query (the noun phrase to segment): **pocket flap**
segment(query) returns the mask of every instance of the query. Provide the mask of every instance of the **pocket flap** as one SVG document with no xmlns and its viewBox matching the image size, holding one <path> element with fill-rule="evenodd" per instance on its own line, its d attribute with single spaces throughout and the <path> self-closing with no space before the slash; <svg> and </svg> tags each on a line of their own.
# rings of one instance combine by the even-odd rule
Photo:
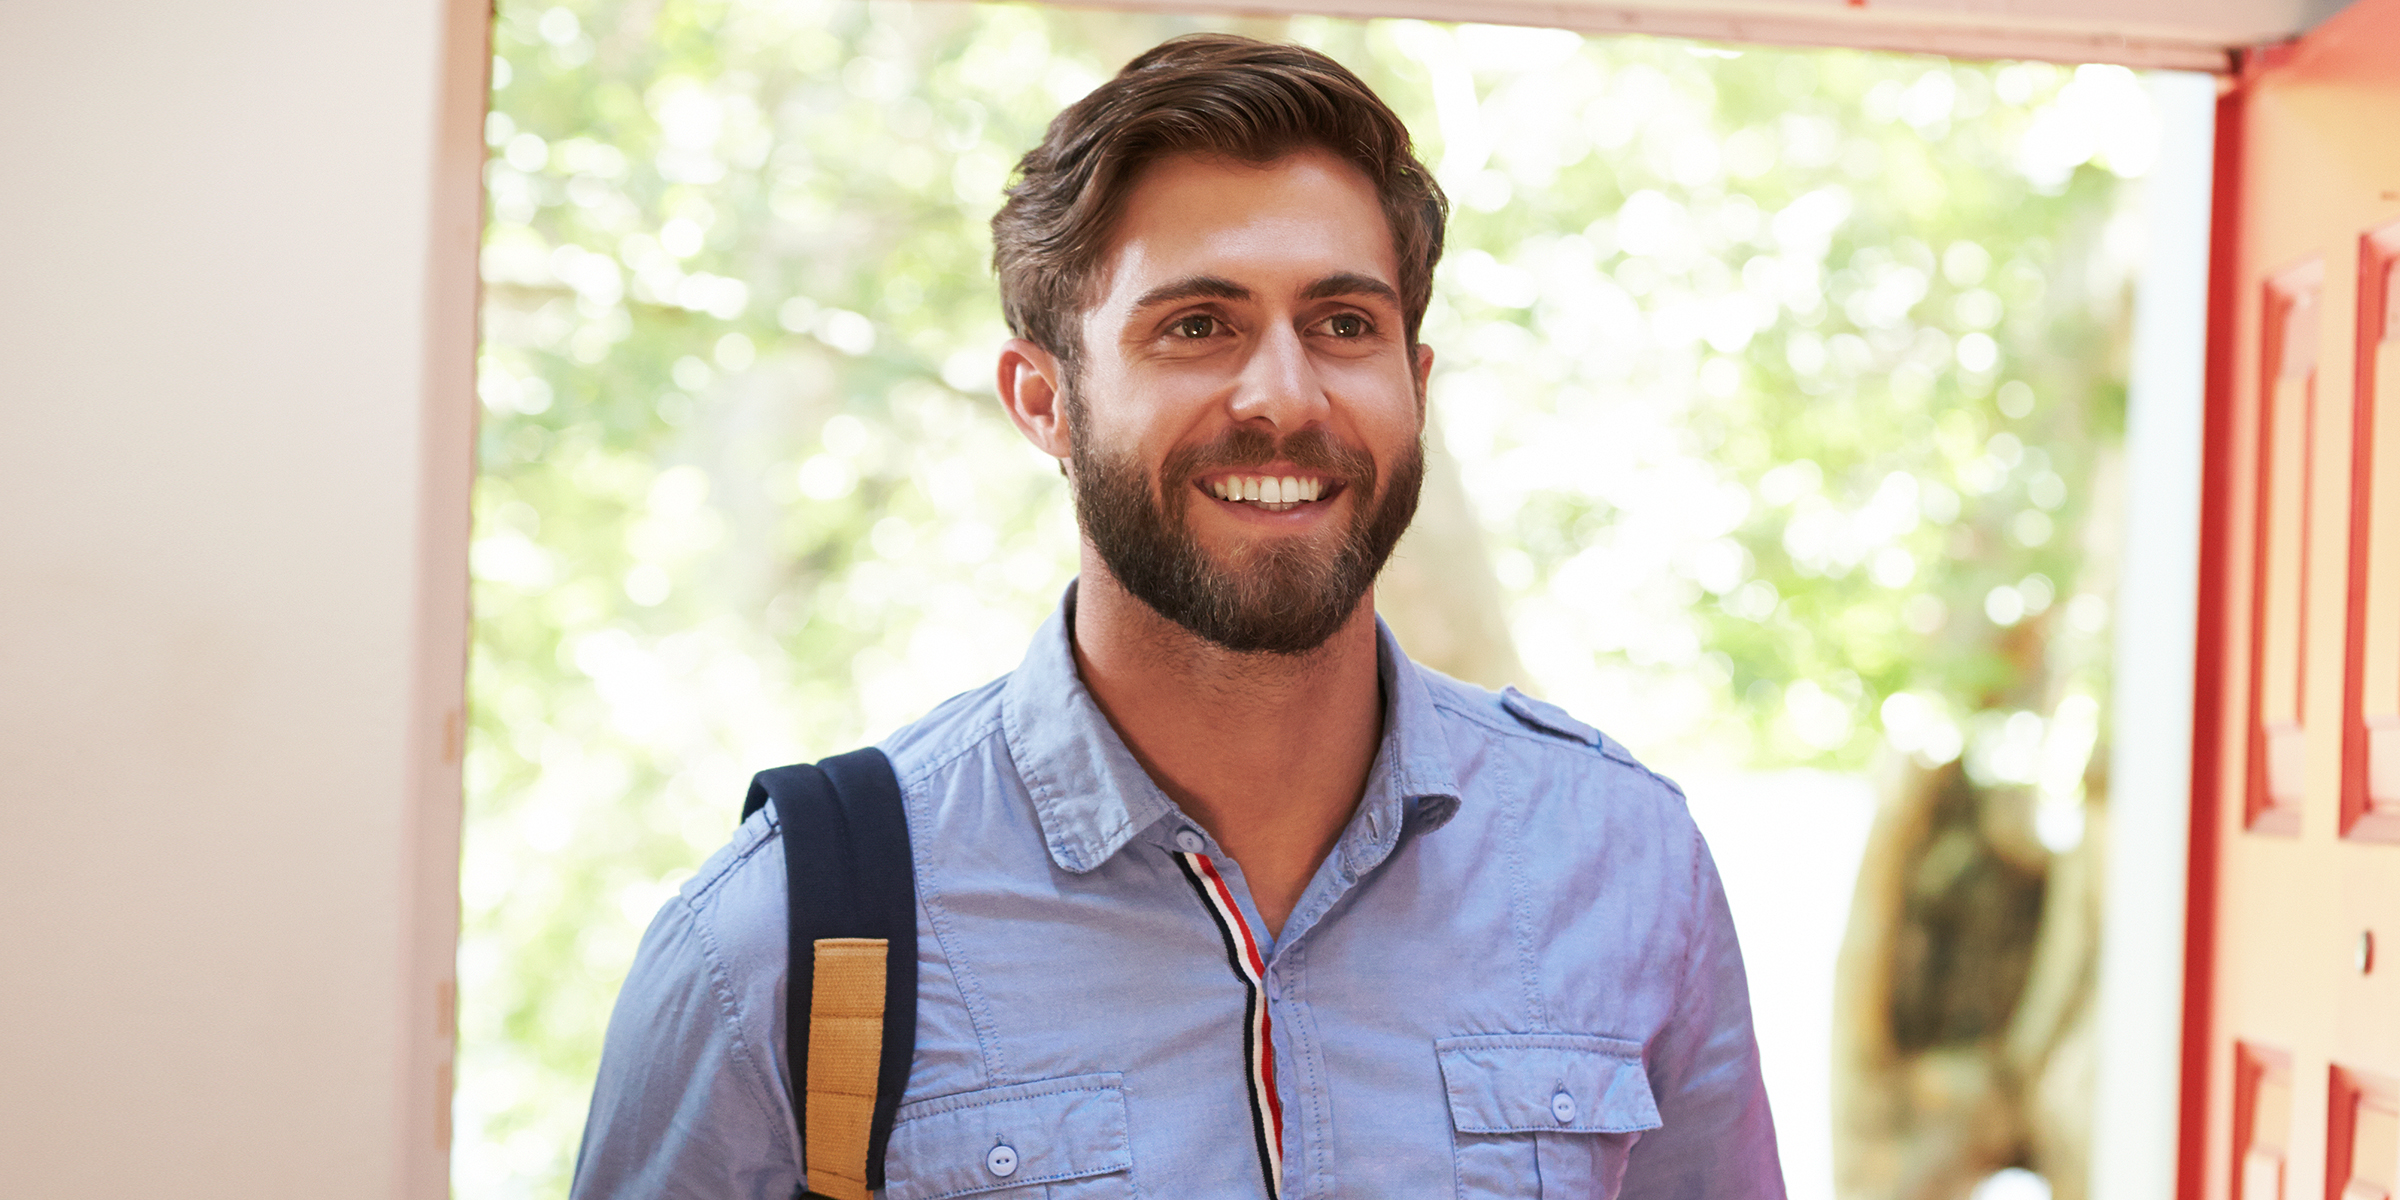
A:
<svg viewBox="0 0 2400 1200">
<path fill-rule="evenodd" d="M 1437 1040 L 1436 1049 L 1455 1129 L 1462 1133 L 1486 1134 L 1545 1132 L 1621 1133 L 1658 1128 L 1661 1123 L 1636 1042 L 1593 1036 L 1561 1034 L 1513 1034 L 1454 1037 Z"/>
<path fill-rule="evenodd" d="M 897 1112 L 886 1156 L 886 1200 L 930 1200 L 1130 1170 L 1130 1153 L 1121 1075 L 1113 1072 L 1055 1079 L 957 1094 L 904 1105 Z M 993 1152 L 1002 1146 L 1010 1152 L 997 1160 L 1008 1173 L 997 1173 Z"/>
</svg>

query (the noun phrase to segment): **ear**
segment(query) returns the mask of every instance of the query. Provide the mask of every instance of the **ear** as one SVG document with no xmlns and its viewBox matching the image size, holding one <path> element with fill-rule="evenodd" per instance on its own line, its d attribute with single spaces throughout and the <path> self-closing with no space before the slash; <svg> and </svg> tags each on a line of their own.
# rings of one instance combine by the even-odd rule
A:
<svg viewBox="0 0 2400 1200">
<path fill-rule="evenodd" d="M 1070 439 L 1066 419 L 1062 368 L 1055 356 L 1035 343 L 1022 338 L 1010 338 L 1001 349 L 997 366 L 997 392 L 1005 410 L 1023 435 L 1041 451 L 1063 461 L 1070 456 Z"/>
<path fill-rule="evenodd" d="M 1420 343 L 1414 347 L 1413 361 L 1414 381 L 1420 414 L 1422 418 L 1430 373 L 1434 360 L 1434 352 L 1431 347 Z"/>
</svg>

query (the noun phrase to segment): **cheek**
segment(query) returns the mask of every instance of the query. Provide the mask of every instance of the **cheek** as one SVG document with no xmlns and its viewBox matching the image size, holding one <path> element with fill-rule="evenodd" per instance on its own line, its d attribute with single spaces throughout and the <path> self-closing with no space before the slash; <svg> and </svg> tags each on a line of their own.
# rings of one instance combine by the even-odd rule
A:
<svg viewBox="0 0 2400 1200">
<path fill-rule="evenodd" d="M 1173 453 L 1181 441 L 1176 424 L 1161 419 L 1154 405 L 1130 402 L 1121 394 L 1086 397 L 1078 440 L 1082 452 L 1094 460 L 1104 461 L 1126 477 L 1147 481 L 1155 490 L 1165 470 L 1172 466 Z"/>
<path fill-rule="evenodd" d="M 1122 422 L 1152 423 L 1190 401 L 1195 394 L 1205 394 L 1212 385 L 1210 369 L 1185 362 L 1131 360 L 1115 354 L 1102 354 L 1084 368 L 1091 396 Z"/>
<path fill-rule="evenodd" d="M 1223 431 L 1217 426 L 1223 411 L 1221 386 L 1171 373 L 1155 373 L 1124 379 L 1094 396 L 1086 407 L 1096 444 L 1108 444 L 1155 463 L 1179 446 L 1212 440 Z"/>
<path fill-rule="evenodd" d="M 1336 393 L 1344 398 L 1359 433 L 1380 444 L 1415 436 L 1423 420 L 1423 407 L 1412 375 L 1403 364 L 1380 360 L 1347 365 L 1344 369 L 1328 372 L 1329 381 L 1335 384 Z"/>
</svg>

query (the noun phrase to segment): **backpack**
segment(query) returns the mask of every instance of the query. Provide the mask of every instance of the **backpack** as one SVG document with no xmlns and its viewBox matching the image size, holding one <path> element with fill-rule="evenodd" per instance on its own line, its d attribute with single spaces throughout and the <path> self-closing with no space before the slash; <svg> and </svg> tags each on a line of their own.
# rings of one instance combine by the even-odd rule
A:
<svg viewBox="0 0 2400 1200">
<path fill-rule="evenodd" d="M 885 1186 L 884 1157 L 913 1056 L 916 1021 L 917 973 L 914 868 L 901 789 L 889 759 L 871 746 L 820 761 L 759 772 L 750 784 L 742 818 L 773 802 L 786 858 L 790 957 L 786 987 L 786 1036 L 793 1107 L 804 1153 L 799 1200 L 865 1200 Z"/>
</svg>

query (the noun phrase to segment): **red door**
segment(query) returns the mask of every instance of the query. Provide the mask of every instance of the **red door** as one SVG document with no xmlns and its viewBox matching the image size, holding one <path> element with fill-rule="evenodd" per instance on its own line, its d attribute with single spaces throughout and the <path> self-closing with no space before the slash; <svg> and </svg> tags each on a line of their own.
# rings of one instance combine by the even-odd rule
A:
<svg viewBox="0 0 2400 1200">
<path fill-rule="evenodd" d="M 2182 1184 L 2185 1200 L 2400 1200 L 2400 888 L 2400 271 L 2400 0 L 2362 0 L 2298 42 L 2251 53 L 2220 104 L 2204 511 Z"/>
</svg>

